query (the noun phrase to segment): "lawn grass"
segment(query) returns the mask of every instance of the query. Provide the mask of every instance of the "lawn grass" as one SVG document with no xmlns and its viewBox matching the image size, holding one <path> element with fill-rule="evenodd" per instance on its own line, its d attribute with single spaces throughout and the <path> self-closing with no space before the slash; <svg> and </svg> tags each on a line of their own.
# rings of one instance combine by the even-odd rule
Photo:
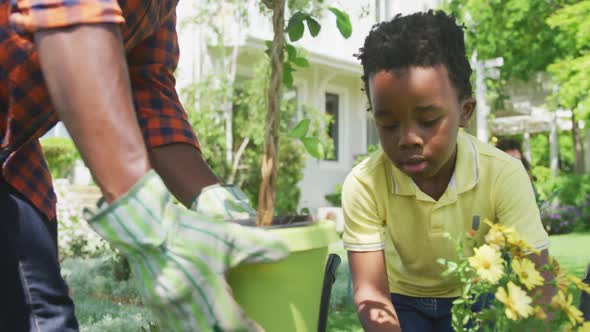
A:
<svg viewBox="0 0 590 332">
<path fill-rule="evenodd" d="M 339 255 L 343 261 L 339 268 L 336 283 L 334 284 L 331 302 L 331 310 L 329 314 L 327 331 L 332 332 L 358 332 L 363 331 L 360 325 L 353 305 L 349 297 L 348 274 L 348 265 L 346 253 L 340 244 L 331 246 L 330 251 Z M 554 256 L 563 268 L 578 277 L 582 278 L 590 261 L 590 233 L 572 233 L 574 234 L 559 235 L 551 236 L 551 241 L 550 254 Z"/>
</svg>

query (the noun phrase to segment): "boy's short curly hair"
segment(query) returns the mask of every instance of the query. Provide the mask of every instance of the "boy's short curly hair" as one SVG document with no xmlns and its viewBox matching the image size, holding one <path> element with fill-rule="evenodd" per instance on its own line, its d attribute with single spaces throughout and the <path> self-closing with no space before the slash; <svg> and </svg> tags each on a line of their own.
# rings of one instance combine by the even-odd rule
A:
<svg viewBox="0 0 590 332">
<path fill-rule="evenodd" d="M 389 71 L 394 71 L 413 66 L 429 66 L 444 65 L 447 69 L 450 79 L 454 86 L 460 100 L 472 96 L 472 88 L 470 80 L 472 69 L 466 55 L 463 28 L 457 24 L 454 17 L 448 15 L 442 11 L 429 11 L 404 16 L 396 15 L 392 20 L 374 25 L 366 39 L 363 46 L 355 56 L 360 60 L 363 67 L 363 78 L 366 93 L 370 104 L 369 83 L 370 76 L 382 70 Z"/>
</svg>

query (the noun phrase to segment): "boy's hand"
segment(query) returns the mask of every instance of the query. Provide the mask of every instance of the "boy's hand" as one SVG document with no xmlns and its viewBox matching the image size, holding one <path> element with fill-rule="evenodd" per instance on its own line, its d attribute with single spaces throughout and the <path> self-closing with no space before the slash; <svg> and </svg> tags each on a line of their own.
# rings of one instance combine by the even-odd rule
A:
<svg viewBox="0 0 590 332">
<path fill-rule="evenodd" d="M 151 171 L 121 198 L 90 219 L 90 224 L 96 231 L 128 257 L 134 276 L 139 279 L 146 302 L 157 316 L 163 331 L 260 331 L 261 327 L 249 319 L 232 297 L 231 290 L 225 279 L 224 273 L 230 268 L 246 263 L 269 263 L 286 257 L 289 251 L 285 244 L 271 234 L 261 229 L 249 228 L 210 217 L 174 204 L 171 195 L 155 171 Z"/>
<path fill-rule="evenodd" d="M 213 185 L 205 188 L 198 194 L 191 204 L 190 209 L 210 217 L 219 218 L 226 220 L 234 220 L 255 218 L 256 212 L 250 205 L 247 197 L 238 187 L 229 185 Z"/>
</svg>

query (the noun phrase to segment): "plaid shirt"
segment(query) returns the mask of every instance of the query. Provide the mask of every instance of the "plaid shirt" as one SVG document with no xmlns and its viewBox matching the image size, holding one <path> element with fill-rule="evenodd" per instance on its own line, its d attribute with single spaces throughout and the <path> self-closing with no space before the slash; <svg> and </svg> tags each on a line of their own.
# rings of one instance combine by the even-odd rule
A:
<svg viewBox="0 0 590 332">
<path fill-rule="evenodd" d="M 49 172 L 38 139 L 56 124 L 58 120 L 43 79 L 38 56 L 31 38 L 34 30 L 56 28 L 87 23 L 120 23 L 125 46 L 131 83 L 133 87 L 133 97 L 140 125 L 148 148 L 174 143 L 186 143 L 199 146 L 176 93 L 173 73 L 178 63 L 178 51 L 175 8 L 178 0 L 11 0 L 0 0 L 0 157 L 5 158 L 2 164 L 2 175 L 7 182 L 30 201 L 36 208 L 51 221 L 56 217 L 55 205 L 56 201 Z"/>
</svg>

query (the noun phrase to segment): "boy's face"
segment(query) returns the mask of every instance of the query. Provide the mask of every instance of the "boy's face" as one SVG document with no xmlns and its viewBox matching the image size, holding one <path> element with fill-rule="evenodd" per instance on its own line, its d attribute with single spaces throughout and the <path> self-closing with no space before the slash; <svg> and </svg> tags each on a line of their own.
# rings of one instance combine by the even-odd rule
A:
<svg viewBox="0 0 590 332">
<path fill-rule="evenodd" d="M 449 175 L 453 168 L 458 128 L 465 126 L 473 111 L 475 103 L 471 97 L 459 102 L 455 88 L 450 80 L 446 67 L 442 65 L 431 67 L 409 67 L 399 71 L 379 71 L 369 79 L 370 96 L 375 120 L 384 152 L 397 167 L 413 179 L 424 180 L 439 176 Z"/>
</svg>

